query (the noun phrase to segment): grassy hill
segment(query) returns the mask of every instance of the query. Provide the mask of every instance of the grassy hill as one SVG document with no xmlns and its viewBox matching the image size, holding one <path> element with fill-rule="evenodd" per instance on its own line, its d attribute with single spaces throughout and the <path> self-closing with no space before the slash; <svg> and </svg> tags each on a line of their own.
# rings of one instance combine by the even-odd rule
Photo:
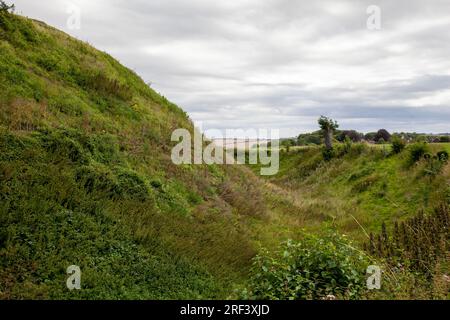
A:
<svg viewBox="0 0 450 320">
<path fill-rule="evenodd" d="M 408 149 L 398 155 L 388 155 L 386 150 L 357 144 L 330 161 L 325 161 L 319 147 L 304 148 L 281 154 L 280 172 L 276 176 L 263 179 L 244 166 L 174 165 L 171 160 L 171 134 L 174 129 L 183 128 L 193 131 L 193 124 L 181 109 L 150 88 L 134 73 L 108 55 L 41 22 L 10 14 L 0 13 L 0 299 L 167 299 L 284 297 L 285 292 L 257 294 L 253 284 L 262 282 L 259 271 L 277 269 L 258 266 L 266 254 L 280 266 L 273 254 L 284 240 L 303 241 L 309 247 L 290 245 L 280 259 L 285 259 L 293 247 L 299 256 L 311 248 L 318 261 L 305 260 L 308 265 L 323 268 L 323 261 L 336 259 L 345 276 L 361 285 L 365 270 L 352 268 L 354 253 L 344 241 L 326 238 L 329 229 L 353 239 L 354 250 L 361 251 L 367 234 L 380 232 L 385 222 L 392 231 L 394 221 L 406 221 L 422 209 L 429 215 L 437 205 L 449 202 L 450 166 L 444 165 L 436 175 L 426 174 L 427 162 L 423 160 L 408 166 Z M 428 280 L 420 294 L 400 282 L 387 287 L 380 297 L 406 298 L 442 296 L 444 289 L 424 288 L 435 280 Z M 79 265 L 82 272 L 82 290 L 69 291 L 66 287 L 66 268 L 71 265 Z M 280 278 L 284 289 L 292 277 L 288 274 Z M 367 294 L 352 297 L 341 291 L 345 298 L 373 297 Z M 439 151 L 445 145 L 436 145 L 433 152 Z M 440 277 L 449 270 L 436 271 Z M 336 287 L 335 279 L 329 279 L 332 286 Z M 334 291 L 328 287 L 321 294 Z"/>
<path fill-rule="evenodd" d="M 301 216 L 313 218 L 314 223 L 305 223 L 306 228 L 320 228 L 331 221 L 341 231 L 363 240 L 364 236 L 361 227 L 365 228 L 367 232 L 379 231 L 383 222 L 390 225 L 397 221 L 413 216 L 419 211 L 431 212 L 437 205 L 450 202 L 450 175 L 449 166 L 445 164 L 432 174 L 427 173 L 429 165 L 425 160 L 410 164 L 408 147 L 401 154 L 392 154 L 389 145 L 375 147 L 363 144 L 353 144 L 348 150 L 330 161 L 324 161 L 321 147 L 312 147 L 293 149 L 289 152 L 282 151 L 280 160 L 281 166 L 278 174 L 269 178 L 269 182 L 289 192 L 301 206 Z M 431 154 L 450 149 L 450 144 L 432 144 L 429 149 Z"/>
<path fill-rule="evenodd" d="M 277 175 L 266 178 L 267 197 L 272 216 L 281 222 L 275 234 L 274 224 L 261 226 L 260 233 L 279 240 L 279 234 L 302 242 L 304 235 L 293 231 L 302 229 L 308 233 L 326 237 L 330 229 L 349 237 L 359 248 L 376 247 L 367 251 L 373 264 L 384 265 L 386 275 L 384 291 L 368 293 L 367 298 L 399 299 L 410 299 L 449 298 L 449 282 L 447 276 L 450 271 L 449 247 L 450 239 L 449 223 L 450 185 L 450 166 L 448 162 L 439 162 L 435 157 L 440 152 L 449 150 L 450 144 L 411 144 L 398 154 L 393 153 L 390 145 L 374 146 L 361 143 L 355 143 L 350 145 L 338 144 L 335 148 L 335 156 L 330 160 L 325 160 L 322 147 L 291 148 L 289 152 L 282 150 L 280 154 L 280 170 Z M 417 146 L 424 146 L 426 153 L 415 162 L 410 159 Z M 398 265 L 414 265 L 411 272 L 398 269 Z M 260 169 L 257 165 L 252 167 L 255 173 Z M 402 222 L 408 230 L 402 233 Z M 432 238 L 437 234 L 439 239 Z"/>
<path fill-rule="evenodd" d="M 176 127 L 193 130 L 192 123 L 181 109 L 151 89 L 134 73 L 108 55 L 41 22 L 2 12 L 0 21 L 0 298 L 208 298 L 225 297 L 231 292 L 230 283 L 241 277 L 255 251 L 247 235 L 246 216 L 263 214 L 263 210 L 245 201 L 243 189 L 250 188 L 252 179 L 243 169 L 214 166 L 175 166 L 170 159 L 171 133 Z M 80 265 L 83 276 L 83 290 L 71 293 L 65 288 L 66 268 L 71 264 Z M 225 184 L 232 195 L 223 193 Z"/>
</svg>

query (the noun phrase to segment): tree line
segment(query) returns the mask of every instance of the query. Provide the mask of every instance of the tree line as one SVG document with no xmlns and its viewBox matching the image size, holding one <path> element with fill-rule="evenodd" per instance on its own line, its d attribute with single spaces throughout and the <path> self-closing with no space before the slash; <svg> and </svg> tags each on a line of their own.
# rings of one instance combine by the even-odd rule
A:
<svg viewBox="0 0 450 320">
<path fill-rule="evenodd" d="M 364 142 L 376 144 L 380 144 L 389 143 L 393 140 L 400 139 L 408 143 L 422 142 L 435 143 L 450 143 L 450 135 L 449 133 L 437 135 L 432 135 L 413 132 L 396 132 L 391 134 L 388 130 L 382 128 L 375 132 L 362 133 L 355 130 L 339 130 L 339 124 L 334 120 L 325 116 L 321 116 L 318 121 L 320 130 L 309 133 L 303 133 L 294 138 L 281 139 L 281 145 L 285 147 L 297 146 L 320 145 L 324 143 L 327 148 L 331 148 L 333 141 L 338 142 L 344 142 L 347 140 L 354 142 Z"/>
</svg>

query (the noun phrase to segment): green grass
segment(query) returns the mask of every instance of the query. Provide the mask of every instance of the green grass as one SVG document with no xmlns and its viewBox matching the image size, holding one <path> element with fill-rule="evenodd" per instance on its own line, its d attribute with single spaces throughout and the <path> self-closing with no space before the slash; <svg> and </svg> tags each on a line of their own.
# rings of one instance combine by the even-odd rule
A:
<svg viewBox="0 0 450 320">
<path fill-rule="evenodd" d="M 193 131 L 193 125 L 182 110 L 152 90 L 134 73 L 107 55 L 44 24 L 18 16 L 2 14 L 0 18 L 0 188 L 0 298 L 63 299 L 77 298 L 96 299 L 106 298 L 173 299 L 224 298 L 231 294 L 233 284 L 242 280 L 256 250 L 249 235 L 244 195 L 234 194 L 232 199 L 225 200 L 219 187 L 227 182 L 232 190 L 244 187 L 246 173 L 217 166 L 174 166 L 170 159 L 172 129 L 183 127 Z M 80 265 L 83 276 L 83 291 L 70 293 L 65 287 L 66 268 L 72 264 Z"/>
<path fill-rule="evenodd" d="M 315 214 L 319 217 L 325 216 L 326 223 L 332 223 L 336 225 L 344 232 L 348 232 L 358 238 L 365 235 L 361 231 L 361 225 L 368 231 L 373 231 L 379 229 L 382 222 L 391 222 L 413 215 L 419 210 L 432 211 L 435 205 L 447 201 L 448 185 L 449 178 L 447 165 L 440 175 L 431 179 L 423 174 L 425 163 L 420 163 L 408 168 L 407 161 L 408 149 L 399 155 L 392 155 L 385 153 L 383 149 L 363 147 L 361 150 L 353 152 L 325 163 L 322 158 L 320 149 L 312 148 L 305 150 L 296 150 L 281 156 L 281 168 L 279 174 L 270 180 L 281 187 L 289 189 L 304 205 L 308 215 Z M 434 152 L 448 148 L 448 144 L 437 144 L 430 146 Z M 355 145 L 353 149 L 360 148 Z"/>
<path fill-rule="evenodd" d="M 421 162 L 412 167 L 407 167 L 407 149 L 400 155 L 388 156 L 389 149 L 371 148 L 355 145 L 349 151 L 328 162 L 324 162 L 320 147 L 292 148 L 290 152 L 281 152 L 280 172 L 276 176 L 263 179 L 250 171 L 260 172 L 258 167 L 189 165 L 175 166 L 170 159 L 172 130 L 185 127 L 192 132 L 194 127 L 184 111 L 150 88 L 134 73 L 108 55 L 41 22 L 2 13 L 0 20 L 0 299 L 197 299 L 236 298 L 233 290 L 246 285 L 254 258 L 262 247 L 275 250 L 286 239 L 302 240 L 305 230 L 319 235 L 332 228 L 353 238 L 360 245 L 365 239 L 365 232 L 379 231 L 383 222 L 391 223 L 411 216 L 421 209 L 430 212 L 434 205 L 450 199 L 448 164 L 437 177 L 423 175 L 426 164 Z M 74 263 L 82 269 L 82 291 L 68 291 L 65 286 L 66 268 Z M 431 145 L 433 152 L 450 148 L 450 144 Z"/>
</svg>

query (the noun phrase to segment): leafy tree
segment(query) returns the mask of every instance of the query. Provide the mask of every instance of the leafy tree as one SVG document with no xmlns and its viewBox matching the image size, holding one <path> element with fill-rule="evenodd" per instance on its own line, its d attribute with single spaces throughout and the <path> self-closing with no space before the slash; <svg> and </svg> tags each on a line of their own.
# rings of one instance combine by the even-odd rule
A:
<svg viewBox="0 0 450 320">
<path fill-rule="evenodd" d="M 333 136 L 334 131 L 339 127 L 338 123 L 330 118 L 323 116 L 321 116 L 318 121 L 318 123 L 322 131 L 322 133 L 324 137 L 325 146 L 327 150 L 331 150 L 333 148 L 332 144 Z"/>
<path fill-rule="evenodd" d="M 364 139 L 368 141 L 373 141 L 375 140 L 375 136 L 378 134 L 375 132 L 370 132 L 366 134 L 365 133 Z"/>
<path fill-rule="evenodd" d="M 294 144 L 292 140 L 293 139 L 286 139 L 281 142 L 281 145 L 286 148 L 286 152 L 289 152 L 290 151 L 290 147 Z"/>
<path fill-rule="evenodd" d="M 9 5 L 2 0 L 0 0 L 0 13 L 4 13 L 4 12 L 8 13 L 9 12 L 13 12 L 15 8 L 15 4 Z"/>
<path fill-rule="evenodd" d="M 379 140 L 383 139 L 386 142 L 390 141 L 391 135 L 386 129 L 380 129 L 376 134 L 374 138 L 374 141 L 379 142 Z"/>
<path fill-rule="evenodd" d="M 337 140 L 341 142 L 344 142 L 347 137 L 353 142 L 360 142 L 364 136 L 363 134 L 358 132 L 354 130 L 346 130 L 339 132 L 339 134 L 337 136 Z"/>
<path fill-rule="evenodd" d="M 309 145 L 313 144 L 316 145 L 320 145 L 321 143 L 321 135 L 320 131 L 318 131 L 316 132 L 310 133 L 300 134 L 297 139 L 297 144 L 300 145 Z"/>
</svg>

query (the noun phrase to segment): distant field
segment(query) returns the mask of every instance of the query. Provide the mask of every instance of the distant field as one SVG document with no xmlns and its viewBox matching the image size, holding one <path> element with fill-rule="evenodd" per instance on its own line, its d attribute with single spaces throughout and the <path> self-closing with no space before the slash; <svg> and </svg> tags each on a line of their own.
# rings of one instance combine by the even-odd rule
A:
<svg viewBox="0 0 450 320">
<path fill-rule="evenodd" d="M 445 150 L 449 152 L 450 152 L 450 143 L 437 143 L 435 144 L 431 144 L 438 147 L 440 147 Z"/>
</svg>

